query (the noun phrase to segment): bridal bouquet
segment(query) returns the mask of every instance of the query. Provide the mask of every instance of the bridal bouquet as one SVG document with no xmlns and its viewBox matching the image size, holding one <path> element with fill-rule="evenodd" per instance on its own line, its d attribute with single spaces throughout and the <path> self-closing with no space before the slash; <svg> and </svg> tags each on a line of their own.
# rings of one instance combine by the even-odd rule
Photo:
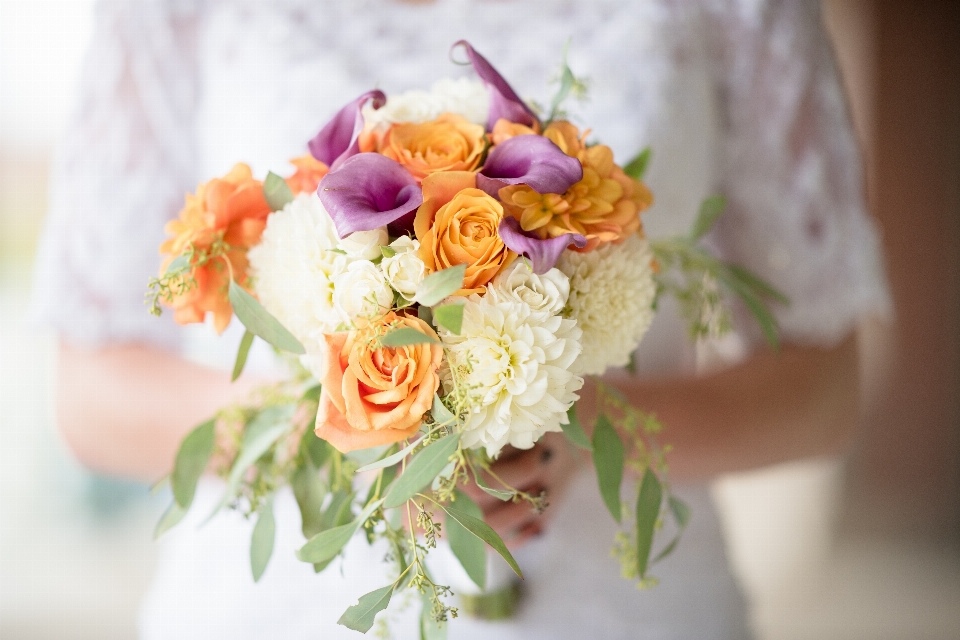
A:
<svg viewBox="0 0 960 640">
<path fill-rule="evenodd" d="M 310 155 L 292 161 L 297 170 L 286 179 L 270 172 L 261 183 L 244 164 L 200 187 L 167 229 L 171 236 L 160 249 L 167 257 L 148 297 L 155 314 L 166 303 L 180 323 L 201 322 L 210 314 L 219 333 L 236 317 L 245 327 L 233 375 L 240 375 L 255 337 L 290 355 L 291 379 L 262 390 L 251 405 L 227 408 L 184 438 L 170 478 L 174 500 L 158 526 L 158 534 L 177 523 L 190 508 L 200 474 L 212 469 L 227 480 L 221 507 L 239 508 L 256 518 L 250 554 L 254 579 L 262 576 L 274 548 L 273 494 L 290 484 L 299 505 L 306 542 L 296 555 L 321 572 L 357 533 L 389 542 L 395 578 L 345 611 L 339 623 L 366 633 L 397 590 L 410 587 L 424 595 L 423 633 L 458 613 L 445 599 L 451 587 L 434 582 L 424 558 L 440 537 L 446 539 L 468 575 L 482 589 L 486 583 L 486 546 L 498 552 L 521 578 L 521 568 L 462 487 L 471 485 L 500 500 L 525 501 L 535 510 L 546 508 L 546 495 L 530 494 L 499 480 L 492 466 L 505 446 L 531 449 L 546 432 L 560 432 L 592 455 L 603 501 L 624 529 L 615 546 L 626 576 L 648 586 L 650 564 L 675 549 L 677 537 L 654 551 L 654 534 L 669 517 L 681 532 L 690 515 L 684 504 L 670 495 L 656 417 L 635 409 L 611 388 L 600 385 L 600 413 L 588 436 L 576 417 L 576 402 L 585 377 L 631 364 L 631 356 L 651 322 L 659 293 L 672 292 L 685 304 L 695 337 L 722 332 L 729 324 L 717 283 L 742 296 L 774 339 L 774 324 L 762 301 L 778 294 L 743 270 L 718 262 L 696 245 L 723 208 L 721 199 L 708 199 L 690 236 L 652 243 L 645 238 L 640 217 L 653 198 L 641 179 L 649 152 L 619 167 L 611 150 L 562 117 L 561 103 L 582 85 L 564 64 L 558 93 L 544 117 L 522 100 L 494 68 L 466 42 L 459 42 L 480 81 L 441 81 L 430 92 L 414 91 L 389 98 L 373 90 L 348 103 L 309 143 Z M 621 502 L 622 483 L 637 484 L 636 498 L 628 509 Z"/>
</svg>

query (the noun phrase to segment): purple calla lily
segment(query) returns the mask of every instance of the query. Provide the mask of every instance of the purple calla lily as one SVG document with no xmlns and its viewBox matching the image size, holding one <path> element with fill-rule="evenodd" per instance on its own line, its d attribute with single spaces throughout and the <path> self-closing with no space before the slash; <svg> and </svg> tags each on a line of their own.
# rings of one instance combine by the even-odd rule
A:
<svg viewBox="0 0 960 640">
<path fill-rule="evenodd" d="M 357 231 L 367 231 L 389 224 L 397 233 L 412 228 L 413 216 L 423 200 L 421 189 L 410 173 L 399 164 L 391 159 L 377 153 L 360 153 L 345 160 L 337 170 L 326 175 L 319 183 L 318 195 L 323 205 L 331 217 L 341 238 Z"/>
<path fill-rule="evenodd" d="M 377 89 L 363 94 L 343 107 L 321 130 L 315 137 L 308 142 L 308 147 L 312 155 L 318 160 L 328 165 L 332 170 L 337 168 L 347 159 L 359 153 L 359 145 L 358 138 L 364 127 L 362 108 L 367 101 L 372 100 L 373 109 L 380 109 L 386 102 L 386 95 Z"/>
<path fill-rule="evenodd" d="M 578 159 L 567 155 L 555 144 L 547 138 L 539 135 L 521 135 L 509 139 L 495 146 L 490 152 L 482 170 L 477 176 L 477 187 L 496 198 L 500 189 L 505 186 L 517 184 L 525 184 L 539 193 L 564 193 L 574 184 L 583 178 L 583 167 Z"/>
<path fill-rule="evenodd" d="M 506 247 L 520 255 L 524 255 L 530 260 L 533 271 L 538 275 L 545 273 L 555 266 L 561 254 L 571 244 L 579 248 L 584 248 L 588 242 L 583 235 L 571 233 L 552 238 L 542 239 L 533 233 L 523 231 L 519 221 L 511 217 L 505 217 L 501 222 L 498 228 L 498 232 Z"/>
<path fill-rule="evenodd" d="M 537 116 L 521 99 L 494 67 L 465 40 L 460 40 L 454 44 L 453 48 L 463 45 L 465 49 L 470 62 L 477 74 L 490 91 L 490 106 L 487 126 L 487 130 L 491 132 L 498 119 L 504 118 L 511 122 L 517 123 L 532 127 L 539 123 Z"/>
</svg>

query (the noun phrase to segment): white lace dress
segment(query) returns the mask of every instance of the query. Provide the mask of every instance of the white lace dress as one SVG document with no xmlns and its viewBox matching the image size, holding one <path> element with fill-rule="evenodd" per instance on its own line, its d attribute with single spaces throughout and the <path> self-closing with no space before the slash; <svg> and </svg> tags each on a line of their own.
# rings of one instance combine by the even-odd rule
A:
<svg viewBox="0 0 960 640">
<path fill-rule="evenodd" d="M 572 69 L 590 79 L 590 101 L 570 108 L 623 162 L 647 144 L 655 149 L 648 179 L 658 202 L 644 218 L 649 236 L 685 231 L 703 196 L 724 192 L 731 206 L 710 239 L 717 250 L 753 269 L 787 293 L 794 303 L 778 313 L 786 341 L 831 345 L 848 333 L 862 314 L 888 308 L 875 231 L 864 211 L 860 163 L 816 3 L 754 0 L 441 0 L 413 5 L 387 0 L 276 0 L 271 1 L 119 0 L 99 6 L 96 33 L 87 59 L 81 101 L 55 170 L 50 216 L 38 263 L 34 310 L 37 320 L 56 326 L 65 339 L 91 346 L 140 340 L 227 364 L 238 334 L 216 342 L 203 326 L 185 330 L 147 315 L 142 302 L 146 280 L 156 271 L 163 226 L 198 182 L 225 173 L 235 161 L 248 161 L 259 176 L 305 151 L 305 143 L 344 102 L 375 86 L 394 93 L 470 72 L 448 62 L 449 45 L 464 37 L 491 60 L 520 93 L 546 102 L 568 37 Z M 695 510 L 686 538 L 674 556 L 656 567 L 661 586 L 642 592 L 620 579 L 617 562 L 608 556 L 614 529 L 593 487 L 592 472 L 576 480 L 547 534 L 517 555 L 526 572 L 527 597 L 517 617 L 504 624 L 457 619 L 451 638 L 580 638 L 727 639 L 747 637 L 745 607 L 727 567 L 718 523 L 703 487 L 679 490 Z M 253 585 L 248 566 L 249 523 L 231 513 L 196 529 L 220 493 L 215 481 L 203 482 L 192 517 L 163 540 L 157 574 L 141 613 L 143 638 L 355 638 L 357 634 L 335 624 L 341 612 L 361 594 L 386 584 L 378 554 L 359 542 L 348 547 L 346 560 L 318 576 L 292 556 L 302 542 L 296 505 L 288 494 L 279 496 L 277 549 L 261 583 Z M 676 314 L 667 303 L 640 350 L 640 366 L 649 375 L 690 370 L 695 359 Z M 398 597 L 388 612 L 394 638 L 415 638 L 416 602 L 405 609 Z"/>
</svg>

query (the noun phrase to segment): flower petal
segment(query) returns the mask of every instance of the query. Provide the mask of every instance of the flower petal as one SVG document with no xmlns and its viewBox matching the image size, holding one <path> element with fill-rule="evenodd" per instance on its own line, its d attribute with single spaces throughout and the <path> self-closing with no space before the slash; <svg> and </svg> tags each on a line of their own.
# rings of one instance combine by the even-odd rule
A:
<svg viewBox="0 0 960 640">
<path fill-rule="evenodd" d="M 496 198 L 500 189 L 508 185 L 525 184 L 539 193 L 555 193 L 562 194 L 583 178 L 583 167 L 578 159 L 567 155 L 555 144 L 547 138 L 539 135 L 521 135 L 509 139 L 494 147 L 490 152 L 482 170 L 477 176 L 477 186 Z"/>
<path fill-rule="evenodd" d="M 586 238 L 579 234 L 568 233 L 554 238 L 542 239 L 532 232 L 524 232 L 521 227 L 519 221 L 511 217 L 505 217 L 499 226 L 498 232 L 505 245 L 514 252 L 524 255 L 531 261 L 534 273 L 541 275 L 553 268 L 564 250 L 572 244 L 579 248 L 584 248 L 587 243 Z"/>
<path fill-rule="evenodd" d="M 360 153 L 345 160 L 340 168 L 324 177 L 318 188 L 318 196 L 334 223 L 340 238 L 357 231 L 368 231 L 390 224 L 397 229 L 408 229 L 412 224 L 415 212 L 423 200 L 421 189 L 411 174 L 395 161 L 376 153 Z"/>
<path fill-rule="evenodd" d="M 361 109 L 366 102 L 372 99 L 374 109 L 378 109 L 386 103 L 386 95 L 377 89 L 363 94 L 343 107 L 321 130 L 308 144 L 311 154 L 318 160 L 326 164 L 333 170 L 348 158 L 359 153 L 358 138 L 364 127 L 364 121 Z"/>
<path fill-rule="evenodd" d="M 519 97 L 506 81 L 492 65 L 465 40 L 460 40 L 454 44 L 452 48 L 463 45 L 465 49 L 470 62 L 477 74 L 490 91 L 490 106 L 487 126 L 487 130 L 491 131 L 498 120 L 503 118 L 511 122 L 533 127 L 540 122 L 534 113 Z"/>
</svg>

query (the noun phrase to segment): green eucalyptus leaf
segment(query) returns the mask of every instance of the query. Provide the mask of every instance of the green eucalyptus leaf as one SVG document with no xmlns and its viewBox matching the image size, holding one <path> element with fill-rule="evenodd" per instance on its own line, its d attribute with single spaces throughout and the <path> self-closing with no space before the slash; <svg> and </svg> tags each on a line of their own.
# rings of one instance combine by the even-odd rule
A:
<svg viewBox="0 0 960 640">
<path fill-rule="evenodd" d="M 424 306 L 433 307 L 462 287 L 465 274 L 466 264 L 461 264 L 434 272 L 426 277 L 417 288 L 414 300 Z"/>
<path fill-rule="evenodd" d="M 562 67 L 560 79 L 560 85 L 551 102 L 548 120 L 552 121 L 556 117 L 559 112 L 560 105 L 564 102 L 571 92 L 574 86 L 576 79 L 568 65 L 567 60 L 569 41 L 564 45 Z"/>
<path fill-rule="evenodd" d="M 365 633 L 371 629 L 374 623 L 376 614 L 386 609 L 389 604 L 394 588 L 392 584 L 361 596 L 357 604 L 349 607 L 339 619 L 338 624 L 359 632 Z"/>
<path fill-rule="evenodd" d="M 457 422 L 456 418 L 442 402 L 438 395 L 435 394 L 431 410 L 431 414 L 435 423 L 439 425 L 451 425 Z"/>
<path fill-rule="evenodd" d="M 774 351 L 778 351 L 780 345 L 778 324 L 775 317 L 762 299 L 755 294 L 753 290 L 735 278 L 730 276 L 726 270 L 720 270 L 718 276 L 721 282 L 728 287 L 740 298 L 744 305 L 754 317 L 761 329 L 767 342 Z"/>
<path fill-rule="evenodd" d="M 291 478 L 291 485 L 301 516 L 302 531 L 305 538 L 309 539 L 323 530 L 322 517 L 322 504 L 325 494 L 325 488 L 317 470 L 308 460 L 307 463 L 297 468 Z"/>
<path fill-rule="evenodd" d="M 626 175 L 637 180 L 642 180 L 648 168 L 652 152 L 651 147 L 646 147 L 641 151 L 622 168 Z"/>
<path fill-rule="evenodd" d="M 668 499 L 668 502 L 670 509 L 676 521 L 680 528 L 685 528 L 689 522 L 691 515 L 691 509 L 686 503 L 672 496 Z"/>
<path fill-rule="evenodd" d="M 437 326 L 441 326 L 447 329 L 455 335 L 460 335 L 462 327 L 464 307 L 464 303 L 453 303 L 436 306 L 432 310 L 433 314 L 433 318 Z"/>
<path fill-rule="evenodd" d="M 395 465 L 393 466 L 383 468 L 380 472 L 382 476 L 379 481 L 379 493 L 377 493 L 377 480 L 371 483 L 365 502 L 368 503 L 383 494 L 386 489 L 396 477 L 398 469 Z"/>
<path fill-rule="evenodd" d="M 168 530 L 173 527 L 181 521 L 187 513 L 187 509 L 180 507 L 175 499 L 161 517 L 154 530 L 154 539 L 158 539 Z"/>
<path fill-rule="evenodd" d="M 411 327 L 398 327 L 387 332 L 380 340 L 381 346 L 386 347 L 395 348 L 417 344 L 430 343 L 440 343 L 437 339 Z"/>
<path fill-rule="evenodd" d="M 245 366 L 249 352 L 255 336 L 248 330 L 246 330 L 240 343 L 237 354 L 232 374 L 231 381 L 236 381 L 241 374 Z"/>
<path fill-rule="evenodd" d="M 574 403 L 567 412 L 568 424 L 561 424 L 561 428 L 568 439 L 573 443 L 587 450 L 592 450 L 593 446 L 590 440 L 586 434 L 578 418 L 576 410 L 576 406 Z"/>
<path fill-rule="evenodd" d="M 317 470 L 322 469 L 329 458 L 333 450 L 332 446 L 324 440 L 316 436 L 315 432 L 311 429 L 307 429 L 302 438 L 300 444 L 301 453 L 310 460 L 313 467 Z"/>
<path fill-rule="evenodd" d="M 317 401 L 318 403 L 321 394 L 322 388 L 322 384 L 317 384 L 312 386 L 305 390 L 301 398 L 302 401 Z"/>
<path fill-rule="evenodd" d="M 431 615 L 432 603 L 426 590 L 422 595 L 422 603 L 420 621 L 420 640 L 447 640 L 448 636 L 448 626 L 446 621 L 437 622 Z"/>
<path fill-rule="evenodd" d="M 636 505 L 636 513 L 635 517 L 637 538 L 637 573 L 641 579 L 645 578 L 647 570 L 662 499 L 662 487 L 660 482 L 649 466 L 645 471 Z"/>
<path fill-rule="evenodd" d="M 369 504 L 353 522 L 335 527 L 321 532 L 309 540 L 296 554 L 301 561 L 311 563 L 323 563 L 332 559 L 339 553 L 352 537 L 381 504 L 383 500 L 378 500 Z"/>
<path fill-rule="evenodd" d="M 726 264 L 725 267 L 731 276 L 746 286 L 754 290 L 758 296 L 771 298 L 776 302 L 783 305 L 789 305 L 790 301 L 788 297 L 770 284 L 757 276 L 742 266 L 735 264 Z"/>
<path fill-rule="evenodd" d="M 283 178 L 273 172 L 269 172 L 266 177 L 263 184 L 263 193 L 271 211 L 278 211 L 282 209 L 294 199 L 294 194 Z"/>
<path fill-rule="evenodd" d="M 454 518 L 450 517 L 446 519 L 444 527 L 451 550 L 473 582 L 481 589 L 486 589 L 486 553 L 484 541 L 472 533 Z M 454 503 L 457 509 L 462 513 L 482 521 L 483 513 L 479 506 L 468 496 L 461 491 L 457 491 Z"/>
<path fill-rule="evenodd" d="M 252 533 L 250 552 L 251 568 L 254 582 L 258 582 L 262 576 L 273 552 L 275 540 L 276 525 L 273 510 L 272 498 L 268 498 L 262 504 L 259 510 L 259 516 Z"/>
<path fill-rule="evenodd" d="M 515 491 L 501 490 L 490 488 L 484 481 L 480 475 L 476 475 L 476 483 L 478 487 L 486 493 L 503 501 L 511 500 L 515 495 Z"/>
<path fill-rule="evenodd" d="M 602 498 L 615 520 L 619 523 L 622 519 L 621 508 L 620 489 L 623 477 L 624 461 L 624 446 L 620 437 L 606 416 L 601 414 L 597 420 L 593 436 L 593 458 Z"/>
<path fill-rule="evenodd" d="M 401 475 L 391 486 L 384 499 L 384 508 L 393 508 L 401 505 L 432 482 L 443 470 L 447 465 L 450 457 L 456 452 L 459 445 L 460 434 L 450 434 L 427 446 L 414 457 Z"/>
<path fill-rule="evenodd" d="M 722 196 L 712 196 L 705 199 L 702 204 L 689 236 L 691 241 L 697 241 L 709 232 L 726 207 L 726 199 Z"/>
<path fill-rule="evenodd" d="M 278 349 L 299 355 L 304 354 L 305 350 L 303 346 L 283 325 L 262 306 L 260 302 L 244 289 L 231 280 L 229 287 L 229 298 L 236 316 L 247 329 Z"/>
<path fill-rule="evenodd" d="M 389 258 L 394 257 L 397 253 L 395 249 L 389 246 L 380 246 L 382 258 Z"/>
<path fill-rule="evenodd" d="M 468 531 L 485 542 L 498 552 L 522 580 L 523 576 L 518 565 L 498 534 L 482 520 L 458 510 L 454 507 L 441 505 L 448 517 L 453 519 Z"/>
<path fill-rule="evenodd" d="M 181 271 L 185 271 L 190 268 L 190 259 L 186 254 L 181 254 L 174 259 L 167 267 L 164 272 L 164 275 L 172 275 Z"/>
<path fill-rule="evenodd" d="M 171 477 L 171 486 L 176 503 L 184 510 L 188 510 L 193 501 L 197 484 L 208 464 L 214 448 L 215 430 L 215 420 L 211 419 L 198 426 L 189 433 L 181 443 L 176 456 L 174 467 Z"/>
<path fill-rule="evenodd" d="M 420 305 L 417 310 L 418 318 L 422 320 L 428 324 L 428 325 L 434 326 L 432 312 L 430 308 L 426 306 Z"/>
<path fill-rule="evenodd" d="M 399 451 L 391 455 L 366 465 L 357 469 L 357 473 L 359 473 L 392 466 L 400 462 L 405 457 L 412 452 L 415 447 L 421 443 L 421 438 Z"/>
</svg>

